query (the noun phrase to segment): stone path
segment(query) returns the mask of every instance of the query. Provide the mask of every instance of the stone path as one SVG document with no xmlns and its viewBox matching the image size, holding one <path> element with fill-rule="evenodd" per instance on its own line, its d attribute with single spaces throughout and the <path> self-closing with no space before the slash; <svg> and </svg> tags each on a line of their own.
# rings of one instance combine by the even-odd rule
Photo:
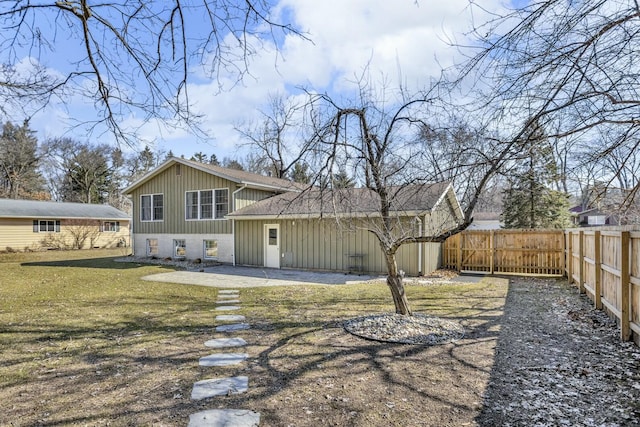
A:
<svg viewBox="0 0 640 427">
<path fill-rule="evenodd" d="M 216 409 L 199 412 L 190 416 L 189 427 L 230 426 L 259 426 L 260 414 L 249 410 Z"/>
<path fill-rule="evenodd" d="M 249 427 L 258 426 L 260 421 L 260 414 L 253 411 L 241 409 L 216 409 L 201 411 L 190 415 L 188 427 Z M 248 377 L 243 376 L 205 379 L 196 382 L 192 390 L 191 399 L 200 400 L 218 396 L 225 396 L 243 393 L 248 390 Z M 217 352 L 199 359 L 199 366 L 212 367 L 230 366 L 242 363 L 248 358 L 248 353 L 224 352 Z M 223 324 L 216 326 L 215 331 L 224 333 L 245 330 L 250 328 L 249 323 L 243 323 L 245 316 L 220 314 L 215 317 L 216 322 L 241 322 L 237 323 Z M 238 290 L 225 289 L 219 290 L 216 311 L 231 311 L 240 309 L 240 306 L 223 304 L 236 304 L 240 303 Z M 247 342 L 243 339 L 238 337 L 226 337 L 209 340 L 204 343 L 206 347 L 218 349 L 232 348 L 245 346 Z"/>
</svg>

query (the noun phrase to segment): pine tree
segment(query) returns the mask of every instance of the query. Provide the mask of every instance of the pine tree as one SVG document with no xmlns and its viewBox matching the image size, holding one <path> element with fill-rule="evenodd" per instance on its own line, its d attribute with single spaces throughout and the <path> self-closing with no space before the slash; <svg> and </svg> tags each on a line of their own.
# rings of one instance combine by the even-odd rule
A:
<svg viewBox="0 0 640 427">
<path fill-rule="evenodd" d="M 503 212 L 501 216 L 505 228 L 563 228 L 570 225 L 569 216 L 569 203 L 567 195 L 551 189 L 550 185 L 557 177 L 557 167 L 553 155 L 553 149 L 539 123 L 534 123 L 529 131 L 522 140 L 521 145 L 523 155 L 519 163 L 510 169 L 507 178 L 510 185 L 503 191 Z"/>
<path fill-rule="evenodd" d="M 14 199 L 21 198 L 41 198 L 44 186 L 44 179 L 38 170 L 40 159 L 38 152 L 38 143 L 34 132 L 29 127 L 28 121 L 25 121 L 22 126 L 16 126 L 9 122 L 4 124 L 0 138 L 0 195 Z"/>
<path fill-rule="evenodd" d="M 296 162 L 294 165 L 293 169 L 291 173 L 291 179 L 295 182 L 305 184 L 309 184 L 311 180 L 311 176 L 308 170 L 308 165 L 305 163 Z"/>
</svg>

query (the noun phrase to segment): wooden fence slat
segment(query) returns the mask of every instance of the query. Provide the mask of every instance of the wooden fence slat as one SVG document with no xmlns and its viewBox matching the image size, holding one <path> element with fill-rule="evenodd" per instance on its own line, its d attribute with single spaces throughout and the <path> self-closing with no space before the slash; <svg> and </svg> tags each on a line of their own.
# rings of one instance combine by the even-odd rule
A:
<svg viewBox="0 0 640 427">
<path fill-rule="evenodd" d="M 621 278 L 620 282 L 621 288 L 620 326 L 621 340 L 627 341 L 631 338 L 630 319 L 630 300 L 629 296 L 630 292 L 630 261 L 629 257 L 630 253 L 630 233 L 624 230 L 621 234 Z"/>
<path fill-rule="evenodd" d="M 584 233 L 581 229 L 579 232 L 579 249 L 578 247 L 579 255 L 579 274 L 578 287 L 580 293 L 585 293 L 584 284 Z"/>
<path fill-rule="evenodd" d="M 602 292 L 601 285 L 602 268 L 601 248 L 600 231 L 595 231 L 594 236 L 594 245 L 595 271 L 594 294 L 594 308 L 602 310 Z"/>
</svg>

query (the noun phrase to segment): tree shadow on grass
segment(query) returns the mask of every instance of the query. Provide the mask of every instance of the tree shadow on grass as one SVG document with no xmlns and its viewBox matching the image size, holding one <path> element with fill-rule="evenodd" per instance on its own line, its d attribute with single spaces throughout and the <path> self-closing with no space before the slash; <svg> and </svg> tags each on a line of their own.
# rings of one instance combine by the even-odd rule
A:
<svg viewBox="0 0 640 427">
<path fill-rule="evenodd" d="M 476 307 L 473 317 L 466 314 L 467 307 L 460 304 L 448 308 L 447 317 L 466 321 L 467 336 L 458 342 L 436 346 L 417 346 L 366 341 L 343 331 L 341 313 L 331 310 L 332 302 L 320 308 L 312 301 L 296 304 L 295 309 L 302 314 L 324 309 L 333 320 L 322 319 L 316 312 L 308 319 L 285 316 L 276 321 L 266 321 L 250 314 L 258 309 L 247 302 L 241 309 L 252 329 L 231 334 L 215 333 L 215 309 L 196 297 L 175 312 L 164 314 L 172 319 L 134 312 L 139 303 L 132 303 L 130 319 L 115 325 L 101 324 L 77 328 L 48 325 L 15 325 L 2 328 L 0 334 L 25 333 L 31 336 L 21 347 L 40 348 L 36 361 L 30 354 L 17 355 L 10 364 L 33 363 L 31 375 L 24 381 L 5 386 L 2 395 L 13 396 L 13 415 L 21 415 L 20 406 L 29 403 L 44 408 L 22 419 L 41 425 L 97 424 L 111 421 L 120 425 L 185 425 L 190 414 L 206 409 L 223 408 L 251 409 L 262 413 L 263 425 L 458 425 L 463 422 L 472 422 L 479 408 L 484 385 L 489 376 L 502 306 Z M 245 394 L 222 396 L 196 401 L 189 399 L 193 383 L 198 380 L 237 375 L 249 376 L 249 391 Z M 247 351 L 250 359 L 239 365 L 223 368 L 198 367 L 198 359 L 213 352 Z M 211 338 L 241 336 L 249 343 L 246 349 L 216 350 L 204 347 L 203 342 Z M 60 365 L 67 351 L 76 363 L 66 367 Z M 122 301 L 97 301 L 96 304 L 122 304 Z M 190 321 L 171 324 L 186 315 Z M 369 302 L 376 307 L 381 301 L 372 297 Z M 367 312 L 367 300 L 359 302 Z M 158 307 L 167 302 L 158 297 Z"/>
<path fill-rule="evenodd" d="M 103 258 L 76 259 L 49 261 L 38 261 L 21 263 L 21 266 L 30 267 L 66 267 L 89 268 L 97 268 L 119 270 L 127 270 L 150 266 L 156 266 L 165 270 L 174 271 L 179 268 L 174 266 L 139 262 L 126 262 L 116 261 L 117 259 L 123 257 L 101 257 Z"/>
</svg>

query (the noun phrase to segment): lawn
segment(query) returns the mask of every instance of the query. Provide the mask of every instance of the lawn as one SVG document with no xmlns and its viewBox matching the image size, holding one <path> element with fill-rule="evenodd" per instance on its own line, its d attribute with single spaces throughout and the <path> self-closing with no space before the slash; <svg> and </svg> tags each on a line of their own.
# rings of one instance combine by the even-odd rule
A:
<svg viewBox="0 0 640 427">
<path fill-rule="evenodd" d="M 384 283 L 341 286 L 301 286 L 241 289 L 242 310 L 252 328 L 235 334 L 246 339 L 249 361 L 235 367 L 199 368 L 198 359 L 214 351 L 203 346 L 203 341 L 224 335 L 214 332 L 217 289 L 213 288 L 142 281 L 141 276 L 167 271 L 167 267 L 113 261 L 122 254 L 116 250 L 0 254 L 0 425 L 187 425 L 189 414 L 208 408 L 248 408 L 262 413 L 262 425 L 451 425 L 472 424 L 479 411 L 491 368 L 501 312 L 507 289 L 507 281 L 496 279 L 475 284 L 408 285 L 407 292 L 414 312 L 433 314 L 460 321 L 467 330 L 466 338 L 456 343 L 432 347 L 379 343 L 356 338 L 342 330 L 341 321 L 352 317 L 394 310 L 390 295 Z M 226 375 L 247 375 L 250 381 L 248 393 L 198 401 L 189 400 L 194 381 Z"/>
</svg>

